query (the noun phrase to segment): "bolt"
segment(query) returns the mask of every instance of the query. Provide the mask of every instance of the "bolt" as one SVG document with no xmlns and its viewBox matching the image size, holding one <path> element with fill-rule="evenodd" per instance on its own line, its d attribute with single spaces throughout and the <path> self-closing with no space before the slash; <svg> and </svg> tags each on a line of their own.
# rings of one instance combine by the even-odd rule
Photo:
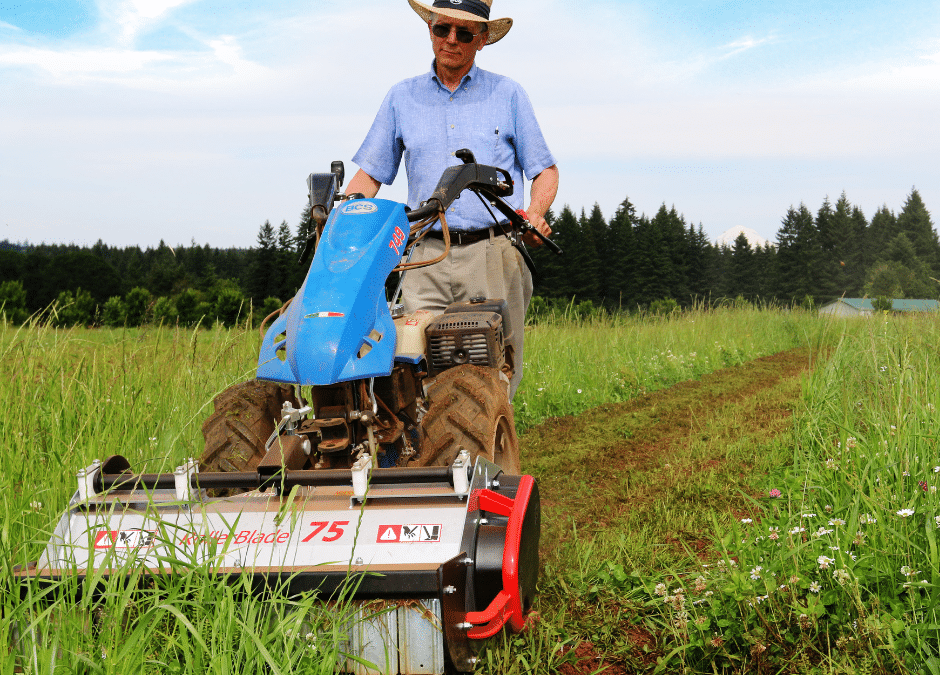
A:
<svg viewBox="0 0 940 675">
<path fill-rule="evenodd" d="M 452 594 L 456 592 L 456 588 L 452 585 L 448 585 L 443 588 L 443 593 L 446 594 Z"/>
<path fill-rule="evenodd" d="M 455 627 L 459 630 L 468 630 L 472 628 L 473 626 L 474 625 L 468 622 L 460 622 L 462 623 L 457 623 Z"/>
<path fill-rule="evenodd" d="M 470 566 L 474 563 L 473 559 L 468 557 L 463 562 L 464 565 L 466 566 Z"/>
<path fill-rule="evenodd" d="M 491 487 L 494 488 L 498 488 L 500 487 L 500 483 L 499 480 L 495 479 L 491 482 Z"/>
<path fill-rule="evenodd" d="M 364 561 L 363 562 L 363 558 L 359 557 L 357 557 L 354 562 L 355 565 L 362 565 Z"/>
<path fill-rule="evenodd" d="M 82 469 L 79 469 L 77 473 L 77 477 L 81 478 L 86 476 L 86 471 L 83 467 Z"/>
</svg>

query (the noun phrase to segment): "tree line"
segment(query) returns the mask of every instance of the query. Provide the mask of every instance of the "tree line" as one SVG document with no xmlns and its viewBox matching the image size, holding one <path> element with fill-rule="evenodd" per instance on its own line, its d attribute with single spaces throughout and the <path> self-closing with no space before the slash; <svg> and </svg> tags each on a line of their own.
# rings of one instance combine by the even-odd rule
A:
<svg viewBox="0 0 940 675">
<path fill-rule="evenodd" d="M 840 297 L 939 298 L 940 290 L 940 243 L 929 213 L 917 189 L 912 189 L 898 214 L 882 205 L 870 219 L 843 193 L 834 205 L 827 197 L 814 215 L 804 203 L 789 208 L 783 217 L 774 243 L 753 248 L 742 233 L 729 247 L 709 242 L 701 226 L 688 223 L 683 215 L 663 204 L 653 217 L 638 215 L 627 198 L 608 221 L 597 205 L 577 216 L 567 205 L 552 219 L 553 237 L 568 253 L 560 258 L 538 249 L 534 256 L 541 273 L 535 289 L 536 295 L 567 303 L 574 297 L 609 310 L 647 308 L 658 301 L 669 300 L 680 306 L 737 299 L 817 306 Z"/>
<path fill-rule="evenodd" d="M 912 189 L 898 214 L 884 205 L 870 219 L 843 194 L 833 205 L 827 197 L 814 215 L 805 204 L 789 208 L 782 218 L 775 243 L 753 248 L 743 234 L 727 247 L 708 241 L 701 224 L 692 225 L 673 207 L 661 206 L 654 216 L 639 215 L 627 197 L 608 221 L 597 206 L 578 215 L 568 206 L 547 215 L 554 231 L 553 238 L 566 252 L 555 257 L 545 247 L 530 249 L 538 270 L 535 283 L 536 309 L 575 303 L 584 310 L 624 311 L 720 302 L 726 299 L 818 305 L 839 297 L 939 298 L 940 290 L 940 243 L 929 212 L 916 189 Z M 300 288 L 306 269 L 296 262 L 312 225 L 306 208 L 293 231 L 285 220 L 276 228 L 267 221 L 259 227 L 255 247 L 223 249 L 196 245 L 171 247 L 162 242 L 156 248 L 110 247 L 100 240 L 92 246 L 0 243 L 0 304 L 7 319 L 19 323 L 36 312 L 49 311 L 49 320 L 59 325 L 140 325 L 149 321 L 190 325 L 245 321 L 250 311 L 256 321 L 278 308 Z"/>
</svg>

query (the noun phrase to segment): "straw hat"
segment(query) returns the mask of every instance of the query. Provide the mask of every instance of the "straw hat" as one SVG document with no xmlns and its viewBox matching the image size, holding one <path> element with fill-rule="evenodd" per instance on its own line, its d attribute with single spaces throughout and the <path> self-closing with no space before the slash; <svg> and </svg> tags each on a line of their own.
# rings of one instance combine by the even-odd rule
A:
<svg viewBox="0 0 940 675">
<path fill-rule="evenodd" d="M 411 7 L 425 22 L 430 22 L 432 13 L 462 20 L 481 22 L 487 24 L 488 36 L 486 44 L 492 44 L 503 38 L 509 31 L 513 22 L 512 18 L 489 19 L 492 0 L 434 0 L 433 5 L 427 5 L 415 0 L 408 0 Z"/>
</svg>

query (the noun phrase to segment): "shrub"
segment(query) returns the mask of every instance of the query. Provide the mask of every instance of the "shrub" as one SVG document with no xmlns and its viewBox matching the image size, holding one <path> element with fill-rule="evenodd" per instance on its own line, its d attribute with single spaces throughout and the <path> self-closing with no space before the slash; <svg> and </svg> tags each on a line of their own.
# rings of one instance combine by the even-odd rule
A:
<svg viewBox="0 0 940 675">
<path fill-rule="evenodd" d="M 134 287 L 125 297 L 126 319 L 127 325 L 132 326 L 139 326 L 146 322 L 152 306 L 152 297 L 150 293 L 147 289 L 140 287 Z"/>
<path fill-rule="evenodd" d="M 22 284 L 19 280 L 0 283 L 0 318 L 15 324 L 20 324 L 26 321 L 29 315 L 26 305 L 26 292 Z"/>
<path fill-rule="evenodd" d="M 124 325 L 126 320 L 126 307 L 120 296 L 113 296 L 108 299 L 103 308 L 102 313 L 102 322 L 105 326 L 112 327 L 119 327 Z"/>
</svg>

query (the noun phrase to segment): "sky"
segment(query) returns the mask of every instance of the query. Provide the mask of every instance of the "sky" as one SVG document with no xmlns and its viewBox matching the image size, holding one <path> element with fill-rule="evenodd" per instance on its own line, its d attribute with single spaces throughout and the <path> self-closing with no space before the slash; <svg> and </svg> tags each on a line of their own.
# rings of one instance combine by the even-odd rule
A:
<svg viewBox="0 0 940 675">
<path fill-rule="evenodd" d="M 333 159 L 346 162 L 347 179 L 357 170 L 351 161 L 391 84 L 429 70 L 432 54 L 426 28 L 404 0 L 281 0 L 0 0 L 0 241 L 155 246 L 162 240 L 170 245 L 253 246 L 263 222 L 296 226 L 306 201 L 306 175 L 327 171 Z M 492 16 L 515 19 L 508 36 L 478 53 L 478 66 L 511 77 L 526 88 L 561 173 L 555 208 L 590 209 L 596 202 L 608 219 L 625 199 L 650 217 L 665 203 L 714 240 L 731 227 L 746 227 L 773 241 L 788 207 L 805 203 L 815 213 L 827 196 L 833 203 L 843 193 L 870 218 L 881 205 L 898 212 L 914 186 L 937 221 L 940 205 L 940 4 L 933 0 L 726 1 L 688 0 L 494 0 Z M 383 187 L 378 196 L 403 201 L 407 195 L 403 170 L 393 187 Z"/>
</svg>

